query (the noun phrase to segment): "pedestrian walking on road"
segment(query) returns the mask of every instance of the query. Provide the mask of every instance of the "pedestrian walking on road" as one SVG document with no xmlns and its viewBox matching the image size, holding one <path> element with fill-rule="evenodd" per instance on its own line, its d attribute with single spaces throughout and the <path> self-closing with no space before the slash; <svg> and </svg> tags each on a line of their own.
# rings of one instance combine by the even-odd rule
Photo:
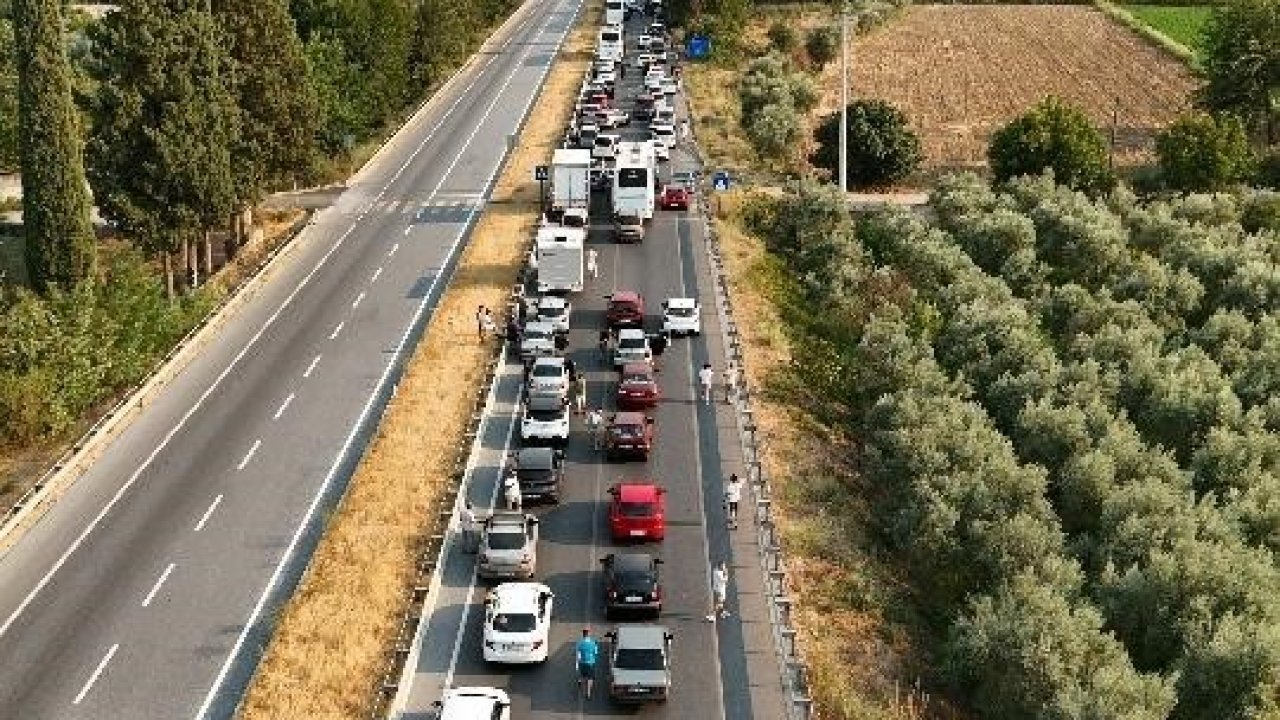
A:
<svg viewBox="0 0 1280 720">
<path fill-rule="evenodd" d="M 698 373 L 698 377 L 702 392 L 702 396 L 704 404 L 710 404 L 712 400 L 711 396 L 714 380 L 714 372 L 710 363 L 705 363 Z"/>
<path fill-rule="evenodd" d="M 608 359 L 609 347 L 611 337 L 608 328 L 599 331 L 598 345 L 602 361 L 607 363 Z"/>
<path fill-rule="evenodd" d="M 725 488 L 725 497 L 728 526 L 731 529 L 736 529 L 739 504 L 742 497 L 742 482 L 738 475 L 735 473 L 730 475 Z"/>
<path fill-rule="evenodd" d="M 588 248 L 586 254 L 586 266 L 587 272 L 593 281 L 598 278 L 598 254 L 595 248 Z"/>
<path fill-rule="evenodd" d="M 460 511 L 459 518 L 464 551 L 468 553 L 474 553 L 478 551 L 479 541 L 480 524 L 473 507 L 472 503 L 468 501 Z"/>
<path fill-rule="evenodd" d="M 582 636 L 575 646 L 577 680 L 580 690 L 585 687 L 585 698 L 590 699 L 593 687 L 595 671 L 599 651 L 597 643 L 591 635 L 590 628 L 583 628 Z"/>
<path fill-rule="evenodd" d="M 680 123 L 679 142 L 682 144 L 687 144 L 690 140 L 690 125 L 688 119 L 683 119 Z"/>
<path fill-rule="evenodd" d="M 587 389 L 587 384 L 585 374 L 579 374 L 572 384 L 573 390 L 575 414 L 581 415 L 585 412 Z"/>
<path fill-rule="evenodd" d="M 601 446 L 601 440 L 603 421 L 603 413 L 599 407 L 592 407 L 586 415 L 586 424 L 592 443 L 593 449 L 598 451 Z"/>
<path fill-rule="evenodd" d="M 505 477 L 503 484 L 503 491 L 507 509 L 513 511 L 517 511 L 521 509 L 522 494 L 516 473 L 513 471 Z"/>
<path fill-rule="evenodd" d="M 570 381 L 575 381 L 579 376 L 575 362 L 570 358 L 566 358 L 565 363 L 566 369 L 568 373 Z"/>
<path fill-rule="evenodd" d="M 493 322 L 489 316 L 487 308 L 481 304 L 476 313 L 478 340 L 484 340 L 487 324 Z"/>
<path fill-rule="evenodd" d="M 725 608 L 729 578 L 726 562 L 722 561 L 713 567 L 711 580 L 712 598 L 711 613 L 704 617 L 707 622 L 713 622 L 718 618 L 729 618 L 729 613 Z"/>
</svg>

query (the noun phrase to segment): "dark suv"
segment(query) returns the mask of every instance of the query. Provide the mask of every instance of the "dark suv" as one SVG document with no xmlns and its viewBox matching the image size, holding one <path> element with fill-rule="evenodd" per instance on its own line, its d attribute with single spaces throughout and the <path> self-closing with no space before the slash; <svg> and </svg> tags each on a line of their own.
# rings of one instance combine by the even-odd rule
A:
<svg viewBox="0 0 1280 720">
<path fill-rule="evenodd" d="M 528 447 L 520 449 L 515 457 L 515 469 L 523 500 L 543 499 L 558 504 L 561 493 L 564 475 L 562 450 L 545 447 Z"/>
<path fill-rule="evenodd" d="M 634 612 L 657 616 L 661 612 L 663 597 L 659 574 L 659 567 L 663 561 L 646 553 L 617 553 L 608 555 L 600 560 L 604 570 L 606 617 L 611 619 L 620 612 Z"/>
<path fill-rule="evenodd" d="M 645 314 L 645 306 L 643 297 L 639 292 L 628 290 L 619 290 L 608 296 L 609 303 L 606 312 L 607 323 L 610 328 L 633 327 L 643 327 Z"/>
</svg>

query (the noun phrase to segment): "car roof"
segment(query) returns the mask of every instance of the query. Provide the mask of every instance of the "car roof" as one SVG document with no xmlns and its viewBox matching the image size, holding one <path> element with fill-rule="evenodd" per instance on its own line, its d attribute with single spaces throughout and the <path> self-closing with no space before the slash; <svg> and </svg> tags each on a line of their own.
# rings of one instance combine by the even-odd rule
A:
<svg viewBox="0 0 1280 720">
<path fill-rule="evenodd" d="M 539 298 L 537 302 L 539 307 L 558 307 L 563 308 L 569 304 L 566 298 L 552 295 L 548 295 Z"/>
<path fill-rule="evenodd" d="M 615 628 L 617 646 L 631 648 L 665 648 L 666 642 L 667 629 L 663 626 L 654 624 L 629 624 L 620 625 Z"/>
<path fill-rule="evenodd" d="M 653 556 L 647 553 L 614 553 L 612 557 L 611 565 L 615 571 L 648 571 L 652 569 L 653 565 Z"/>
<path fill-rule="evenodd" d="M 545 333 L 551 333 L 554 329 L 552 323 L 545 321 L 537 321 L 531 320 L 525 322 L 524 327 L 525 332 L 536 331 L 541 331 Z"/>
<path fill-rule="evenodd" d="M 653 369 L 648 363 L 640 362 L 624 363 L 621 372 L 624 375 L 643 375 L 652 377 L 653 373 Z"/>
<path fill-rule="evenodd" d="M 627 338 L 643 337 L 645 335 L 644 330 L 637 328 L 623 328 L 618 331 L 618 339 Z"/>
<path fill-rule="evenodd" d="M 627 412 L 618 412 L 613 416 L 612 423 L 618 425 L 641 425 L 646 422 L 644 413 L 629 411 Z"/>
<path fill-rule="evenodd" d="M 459 687 L 445 692 L 443 697 L 440 720 L 474 720 L 474 718 L 491 718 L 495 704 L 508 704 L 510 701 L 507 693 L 499 689 L 486 687 Z"/>
<path fill-rule="evenodd" d="M 633 483 L 623 483 L 618 486 L 618 499 L 623 502 L 655 502 L 659 495 L 657 486 L 650 482 L 635 482 Z"/>
<path fill-rule="evenodd" d="M 554 410 L 560 410 L 565 409 L 563 400 L 559 396 L 553 395 L 535 395 L 528 398 L 527 402 L 529 409 L 537 411 Z"/>
<path fill-rule="evenodd" d="M 640 300 L 640 296 L 637 291 L 629 290 L 617 290 L 612 293 L 610 298 L 612 302 L 617 302 L 621 301 L 626 302 L 636 302 Z"/>
<path fill-rule="evenodd" d="M 668 307 L 673 308 L 687 308 L 691 309 L 697 306 L 697 300 L 693 298 L 668 298 L 666 302 Z"/>
<path fill-rule="evenodd" d="M 513 525 L 523 529 L 526 519 L 526 514 L 516 511 L 494 510 L 489 516 L 488 521 L 491 526 L 502 525 Z"/>
<path fill-rule="evenodd" d="M 529 582 L 518 582 L 516 583 L 502 583 L 492 590 L 492 595 L 497 602 L 500 611 L 509 613 L 520 612 L 524 610 L 537 613 L 539 594 L 551 591 L 545 584 Z"/>
<path fill-rule="evenodd" d="M 516 459 L 517 467 L 528 469 L 549 469 L 553 467 L 554 452 L 552 448 L 544 447 L 525 447 L 518 451 Z"/>
</svg>

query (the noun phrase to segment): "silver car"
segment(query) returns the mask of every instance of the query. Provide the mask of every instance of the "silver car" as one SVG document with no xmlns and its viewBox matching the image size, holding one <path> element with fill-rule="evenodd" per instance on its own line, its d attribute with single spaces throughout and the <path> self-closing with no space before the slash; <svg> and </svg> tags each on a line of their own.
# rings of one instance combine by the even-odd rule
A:
<svg viewBox="0 0 1280 720">
<path fill-rule="evenodd" d="M 487 579 L 527 579 L 533 577 L 536 569 L 538 532 L 538 519 L 533 515 L 516 512 L 496 511 L 484 522 L 484 532 L 479 551 L 478 575 Z"/>
<path fill-rule="evenodd" d="M 526 359 L 555 355 L 555 329 L 550 323 L 537 321 L 530 321 L 525 323 L 520 338 L 519 355 L 521 359 Z"/>
<path fill-rule="evenodd" d="M 535 359 L 528 378 L 528 395 L 533 396 L 549 396 L 561 398 L 567 396 L 569 385 L 569 373 L 563 357 L 540 357 Z"/>
<path fill-rule="evenodd" d="M 653 624 L 636 624 L 632 625 L 621 625 L 605 635 L 611 642 L 608 658 L 609 662 L 610 697 L 616 702 L 631 703 L 667 700 L 671 687 L 670 646 L 673 636 L 664 626 Z"/>
</svg>

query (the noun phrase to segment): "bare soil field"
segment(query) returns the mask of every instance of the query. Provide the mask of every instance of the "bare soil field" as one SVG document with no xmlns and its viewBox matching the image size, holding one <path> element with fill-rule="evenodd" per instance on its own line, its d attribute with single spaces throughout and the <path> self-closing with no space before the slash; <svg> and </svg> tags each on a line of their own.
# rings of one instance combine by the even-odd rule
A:
<svg viewBox="0 0 1280 720">
<path fill-rule="evenodd" d="M 1085 109 L 1105 135 L 1116 126 L 1116 163 L 1125 166 L 1150 156 L 1154 133 L 1186 109 L 1196 82 L 1185 65 L 1089 6 L 921 5 L 908 8 L 899 17 L 855 40 L 851 48 L 850 97 L 881 97 L 902 109 L 921 137 L 927 170 L 983 166 L 990 134 L 1048 94 L 1056 95 Z M 823 71 L 821 114 L 834 111 L 839 105 L 840 65 L 838 60 Z"/>
</svg>

